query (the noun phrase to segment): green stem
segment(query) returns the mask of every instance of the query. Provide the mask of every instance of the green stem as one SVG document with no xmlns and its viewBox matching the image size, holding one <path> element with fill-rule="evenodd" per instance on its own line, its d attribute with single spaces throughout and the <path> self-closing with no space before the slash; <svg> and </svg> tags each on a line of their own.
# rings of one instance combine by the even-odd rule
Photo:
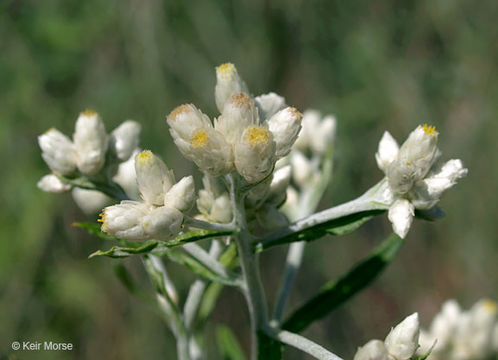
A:
<svg viewBox="0 0 498 360">
<path fill-rule="evenodd" d="M 268 327 L 267 311 L 263 287 L 260 278 L 257 255 L 253 253 L 251 245 L 252 237 L 248 229 L 246 218 L 244 203 L 244 194 L 240 192 L 237 186 L 236 180 L 232 175 L 228 175 L 228 179 L 230 186 L 230 195 L 236 224 L 239 229 L 238 234 L 234 236 L 236 245 L 245 283 L 244 288 L 245 297 L 248 305 L 251 323 L 252 333 L 252 345 L 251 358 L 256 359 L 260 358 L 259 349 L 258 333 L 264 333 Z"/>
</svg>

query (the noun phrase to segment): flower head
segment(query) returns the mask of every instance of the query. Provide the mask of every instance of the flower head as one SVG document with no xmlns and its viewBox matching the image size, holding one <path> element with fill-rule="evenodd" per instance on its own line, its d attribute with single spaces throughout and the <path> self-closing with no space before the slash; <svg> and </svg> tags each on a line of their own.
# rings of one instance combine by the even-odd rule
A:
<svg viewBox="0 0 498 360">
<path fill-rule="evenodd" d="M 396 141 L 389 133 L 385 132 L 380 142 L 376 156 L 376 160 L 379 167 L 386 175 L 389 190 L 392 201 L 389 213 L 389 219 L 392 223 L 394 232 L 400 236 L 405 237 L 411 225 L 415 209 L 429 209 L 436 205 L 444 191 L 456 184 L 457 180 L 465 176 L 467 172 L 460 160 L 450 160 L 442 165 L 437 161 L 440 156 L 440 152 L 437 146 L 438 133 L 434 126 L 423 125 L 418 127 L 411 133 L 406 141 L 399 147 Z"/>
</svg>

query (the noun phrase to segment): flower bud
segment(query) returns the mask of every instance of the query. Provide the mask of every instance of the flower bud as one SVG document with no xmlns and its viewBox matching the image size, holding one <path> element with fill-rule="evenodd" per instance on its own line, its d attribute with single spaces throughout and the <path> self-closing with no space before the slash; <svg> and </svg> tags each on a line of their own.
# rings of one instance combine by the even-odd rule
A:
<svg viewBox="0 0 498 360">
<path fill-rule="evenodd" d="M 221 113 L 223 111 L 225 104 L 231 96 L 240 93 L 248 93 L 247 87 L 244 81 L 240 77 L 235 66 L 231 63 L 226 63 L 216 67 L 216 74 L 217 82 L 215 88 L 215 98 L 218 109 Z"/>
<path fill-rule="evenodd" d="M 404 238 L 408 232 L 411 226 L 413 220 L 414 212 L 414 208 L 413 204 L 409 201 L 405 199 L 397 199 L 390 207 L 388 213 L 388 218 L 391 222 L 393 227 L 393 231 L 402 238 Z"/>
<path fill-rule="evenodd" d="M 39 145 L 42 151 L 42 157 L 53 172 L 64 175 L 70 175 L 76 168 L 77 156 L 74 145 L 69 138 L 57 130 L 52 128 L 38 137 Z"/>
<path fill-rule="evenodd" d="M 135 167 L 135 157 L 140 151 L 135 151 L 129 159 L 119 164 L 116 174 L 113 176 L 112 180 L 116 183 L 121 186 L 130 199 L 134 200 L 138 200 L 140 197 L 140 193 L 138 189 L 137 183 L 137 179 Z"/>
<path fill-rule="evenodd" d="M 431 342 L 437 339 L 434 349 L 435 352 L 439 351 L 447 347 L 451 341 L 462 312 L 458 304 L 455 300 L 449 300 L 443 304 L 441 311 L 434 317 L 430 327 L 430 332 L 433 338 Z"/>
<path fill-rule="evenodd" d="M 112 131 L 110 141 L 111 147 L 113 151 L 119 160 L 124 161 L 128 160 L 131 156 L 139 144 L 139 137 L 141 130 L 141 125 L 135 121 L 127 120 L 121 124 L 115 129 Z"/>
<path fill-rule="evenodd" d="M 67 191 L 71 189 L 71 185 L 65 183 L 60 180 L 57 176 L 53 174 L 43 176 L 38 182 L 37 185 L 42 191 L 53 193 L 62 193 Z"/>
<path fill-rule="evenodd" d="M 245 130 L 240 140 L 235 147 L 235 165 L 239 173 L 250 183 L 258 182 L 270 174 L 273 168 L 275 161 L 275 143 L 273 140 L 272 133 L 264 127 L 251 126 Z"/>
<path fill-rule="evenodd" d="M 192 105 L 182 105 L 173 111 L 168 117 L 168 123 L 171 127 L 170 131 L 175 143 L 182 154 L 188 159 L 194 162 L 204 172 L 212 176 L 218 176 L 230 172 L 233 167 L 233 157 L 231 148 L 222 135 L 212 127 L 209 118 L 198 110 Z"/>
<path fill-rule="evenodd" d="M 270 204 L 274 205 L 279 206 L 285 201 L 286 197 L 286 191 L 290 183 L 292 171 L 291 172 L 291 167 L 292 166 L 288 165 L 275 171 L 270 186 L 269 192 L 265 201 Z"/>
<path fill-rule="evenodd" d="M 308 186 L 310 181 L 313 176 L 313 170 L 310 161 L 298 150 L 294 150 L 290 156 L 291 160 L 292 170 L 293 179 L 297 185 L 303 188 Z"/>
<path fill-rule="evenodd" d="M 395 192 L 403 194 L 409 191 L 416 182 L 424 178 L 434 163 L 439 153 L 437 146 L 437 138 L 438 134 L 434 127 L 425 125 L 424 127 L 419 126 L 409 135 L 408 139 L 404 142 L 399 151 L 396 159 L 387 167 L 387 176 L 390 186 Z"/>
<path fill-rule="evenodd" d="M 261 95 L 255 98 L 255 104 L 259 110 L 260 118 L 263 119 L 268 119 L 279 111 L 286 108 L 285 99 L 277 94 L 272 92 L 267 94 Z"/>
<path fill-rule="evenodd" d="M 146 203 L 160 206 L 164 204 L 164 195 L 171 187 L 175 182 L 173 173 L 167 167 L 163 161 L 149 150 L 145 150 L 135 156 L 135 168 L 138 187 L 142 198 Z"/>
<path fill-rule="evenodd" d="M 214 125 L 215 129 L 221 133 L 229 144 L 235 144 L 239 139 L 245 129 L 250 126 L 258 125 L 259 121 L 257 110 L 252 99 L 247 95 L 243 93 L 235 94 L 226 102 L 222 113 L 215 121 Z"/>
<path fill-rule="evenodd" d="M 269 129 L 273 136 L 276 146 L 276 156 L 279 158 L 288 154 L 298 135 L 301 128 L 301 123 L 302 115 L 296 108 L 288 107 L 274 114 L 267 122 Z"/>
<path fill-rule="evenodd" d="M 435 174 L 424 179 L 427 189 L 428 194 L 433 198 L 439 199 L 443 192 L 456 184 L 457 180 L 467 175 L 468 170 L 463 167 L 461 160 L 457 160 L 453 159 L 445 163 L 440 170 L 440 171 Z"/>
<path fill-rule="evenodd" d="M 418 314 L 416 313 L 409 316 L 394 328 L 388 335 L 385 340 L 385 345 L 390 356 L 394 357 L 397 360 L 409 360 L 415 353 L 418 346 L 419 331 L 420 329 Z"/>
<path fill-rule="evenodd" d="M 95 190 L 86 189 L 78 188 L 73 188 L 72 193 L 73 199 L 77 205 L 85 214 L 90 215 L 96 214 L 100 211 L 106 206 L 112 203 L 113 201 L 110 197 L 99 191 Z"/>
<path fill-rule="evenodd" d="M 379 340 L 371 340 L 366 344 L 358 349 L 355 355 L 353 360 L 389 360 L 387 350 L 383 342 Z"/>
<path fill-rule="evenodd" d="M 375 156 L 378 166 L 382 171 L 386 172 L 390 164 L 396 159 L 399 149 L 399 147 L 396 141 L 388 131 L 385 131 L 382 138 L 379 143 L 378 150 Z"/>
<path fill-rule="evenodd" d="M 313 136 L 310 144 L 313 152 L 319 154 L 323 154 L 334 144 L 337 124 L 337 121 L 335 117 L 330 115 L 323 118 L 318 128 L 318 131 L 315 132 L 315 136 Z"/>
<path fill-rule="evenodd" d="M 321 113 L 315 110 L 306 110 L 303 114 L 303 116 L 301 124 L 302 126 L 294 145 L 297 150 L 306 151 L 311 148 L 313 142 L 316 138 L 320 125 Z"/>
<path fill-rule="evenodd" d="M 170 127 L 170 132 L 176 144 L 177 139 L 182 139 L 188 142 L 196 131 L 200 129 L 213 127 L 208 116 L 204 114 L 192 104 L 184 104 L 174 109 L 167 117 L 167 122 Z"/>
<path fill-rule="evenodd" d="M 75 131 L 73 136 L 74 144 L 78 154 L 78 161 L 77 165 L 80 172 L 86 175 L 94 175 L 101 169 L 105 161 L 105 156 L 108 145 L 108 137 L 106 133 L 104 125 L 97 113 L 90 110 L 86 110 L 80 114 L 76 122 Z"/>
<path fill-rule="evenodd" d="M 119 204 L 107 207 L 103 211 L 101 217 L 98 221 L 102 223 L 102 231 L 110 235 L 130 240 L 145 240 L 149 239 L 142 224 L 142 220 L 150 211 L 150 207 L 143 203 L 132 201 L 123 201 Z"/>
<path fill-rule="evenodd" d="M 288 220 L 283 213 L 280 212 L 275 206 L 271 205 L 263 205 L 256 213 L 257 220 L 262 227 L 269 230 L 279 228 L 288 225 Z"/>
<path fill-rule="evenodd" d="M 166 194 L 164 200 L 164 204 L 168 206 L 168 207 L 172 207 L 182 212 L 188 211 L 193 205 L 195 198 L 195 189 L 194 180 L 192 176 L 188 176 L 183 178 L 177 183 L 171 187 L 171 188 Z"/>
<path fill-rule="evenodd" d="M 149 212 L 142 220 L 142 225 L 149 239 L 155 239 L 164 241 L 172 238 L 180 232 L 183 219 L 183 214 L 176 209 L 168 206 L 158 207 Z"/>
</svg>

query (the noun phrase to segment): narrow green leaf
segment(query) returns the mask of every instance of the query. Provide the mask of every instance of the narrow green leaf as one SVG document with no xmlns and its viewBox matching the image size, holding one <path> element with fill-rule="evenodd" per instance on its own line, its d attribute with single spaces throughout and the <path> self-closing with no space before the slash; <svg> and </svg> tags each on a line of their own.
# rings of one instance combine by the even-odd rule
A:
<svg viewBox="0 0 498 360">
<path fill-rule="evenodd" d="M 258 330 L 256 336 L 257 334 L 258 343 L 259 347 L 257 357 L 258 360 L 278 360 L 282 358 L 282 344 L 278 341 L 268 336 L 264 331 Z"/>
<path fill-rule="evenodd" d="M 131 255 L 144 254 L 151 252 L 158 244 L 158 242 L 154 240 L 150 240 L 143 243 L 138 243 L 142 246 L 134 247 L 128 247 L 114 246 L 110 249 L 105 251 L 99 250 L 89 255 L 89 258 L 92 258 L 96 256 L 105 256 L 113 258 L 120 258 L 127 257 Z M 135 243 L 129 243 L 132 244 L 137 244 Z"/>
<path fill-rule="evenodd" d="M 215 237 L 219 237 L 226 236 L 232 233 L 228 232 L 224 232 L 205 230 L 196 230 L 185 233 L 179 235 L 173 239 L 167 241 L 163 241 L 159 242 L 159 245 L 154 251 L 155 254 L 160 255 L 160 252 L 168 248 L 179 246 L 187 243 L 192 242 L 198 241 Z"/>
<path fill-rule="evenodd" d="M 308 327 L 311 323 L 324 317 L 371 283 L 384 269 L 394 258 L 403 243 L 403 239 L 393 234 L 385 240 L 365 259 L 358 264 L 342 277 L 339 280 L 327 283 L 320 292 L 291 314 L 284 323 L 282 328 L 294 332 L 299 332 Z"/>
<path fill-rule="evenodd" d="M 434 221 L 442 218 L 445 216 L 445 212 L 439 207 L 435 206 L 430 209 L 424 210 L 415 209 L 415 216 L 423 220 L 430 221 Z"/>
<path fill-rule="evenodd" d="M 300 241 L 311 241 L 322 237 L 328 233 L 335 235 L 343 235 L 357 229 L 367 221 L 377 215 L 384 213 L 386 210 L 369 210 L 367 211 L 363 211 L 333 219 L 322 223 L 315 224 L 296 232 L 286 231 L 279 231 L 271 235 L 266 239 L 256 244 L 255 250 L 258 252 L 263 251 L 271 247 L 288 243 Z"/>
<path fill-rule="evenodd" d="M 233 333 L 230 328 L 225 325 L 218 325 L 216 329 L 216 336 L 218 347 L 221 353 L 221 359 L 226 360 L 244 360 L 246 359 L 244 354 L 235 335 Z"/>
</svg>

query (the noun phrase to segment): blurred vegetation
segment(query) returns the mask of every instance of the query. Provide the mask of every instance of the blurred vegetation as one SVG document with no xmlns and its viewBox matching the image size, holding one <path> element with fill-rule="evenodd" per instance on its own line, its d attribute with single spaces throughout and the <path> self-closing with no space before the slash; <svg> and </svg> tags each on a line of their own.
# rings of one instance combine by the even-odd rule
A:
<svg viewBox="0 0 498 360">
<path fill-rule="evenodd" d="M 449 215 L 435 224 L 416 222 L 399 257 L 373 286 L 306 332 L 313 340 L 350 359 L 357 346 L 372 338 L 384 337 L 391 325 L 417 310 L 426 325 L 445 299 L 454 297 L 467 307 L 482 296 L 498 299 L 498 246 L 496 218 L 498 211 L 498 148 L 496 138 L 498 131 L 498 5 L 497 1 L 443 0 L 400 1 L 388 0 L 329 1 L 323 0 L 190 1 L 6 0 L 0 1 L 0 158 L 2 163 L 0 221 L 0 358 L 47 359 L 175 359 L 174 343 L 150 300 L 130 294 L 114 275 L 113 267 L 119 263 L 108 259 L 86 260 L 89 253 L 106 245 L 70 225 L 86 218 L 74 205 L 69 195 L 56 196 L 39 192 L 35 182 L 48 171 L 40 156 L 36 137 L 52 126 L 71 135 L 78 112 L 88 107 L 100 112 L 109 130 L 128 117 L 143 123 L 143 145 L 160 154 L 179 176 L 194 169 L 173 147 L 164 120 L 167 113 L 180 103 L 193 102 L 210 115 L 214 115 L 214 66 L 227 61 L 235 63 L 254 94 L 275 91 L 285 96 L 288 103 L 304 110 L 311 107 L 337 115 L 339 123 L 335 177 L 322 206 L 345 201 L 359 194 L 382 177 L 373 157 L 383 130 L 389 130 L 400 142 L 418 123 L 432 123 L 438 128 L 444 156 L 462 158 L 471 172 L 441 203 Z M 347 237 L 323 239 L 310 245 L 291 300 L 292 307 L 310 296 L 325 282 L 336 277 L 361 258 L 391 230 L 385 216 Z M 225 290 L 212 320 L 232 327 L 245 351 L 249 348 L 247 315 L 242 297 L 233 290 Z M 270 301 L 274 298 L 286 249 L 278 248 L 262 256 L 262 273 Z M 73 352 L 12 352 L 9 345 L 15 340 L 73 342 Z M 145 294 L 151 287 L 136 258 L 122 262 Z M 180 293 L 185 294 L 192 276 L 173 264 L 170 270 L 179 281 Z M 285 359 L 303 359 L 301 352 L 286 350 Z M 210 344 L 216 341 L 212 324 L 207 329 Z"/>
</svg>

